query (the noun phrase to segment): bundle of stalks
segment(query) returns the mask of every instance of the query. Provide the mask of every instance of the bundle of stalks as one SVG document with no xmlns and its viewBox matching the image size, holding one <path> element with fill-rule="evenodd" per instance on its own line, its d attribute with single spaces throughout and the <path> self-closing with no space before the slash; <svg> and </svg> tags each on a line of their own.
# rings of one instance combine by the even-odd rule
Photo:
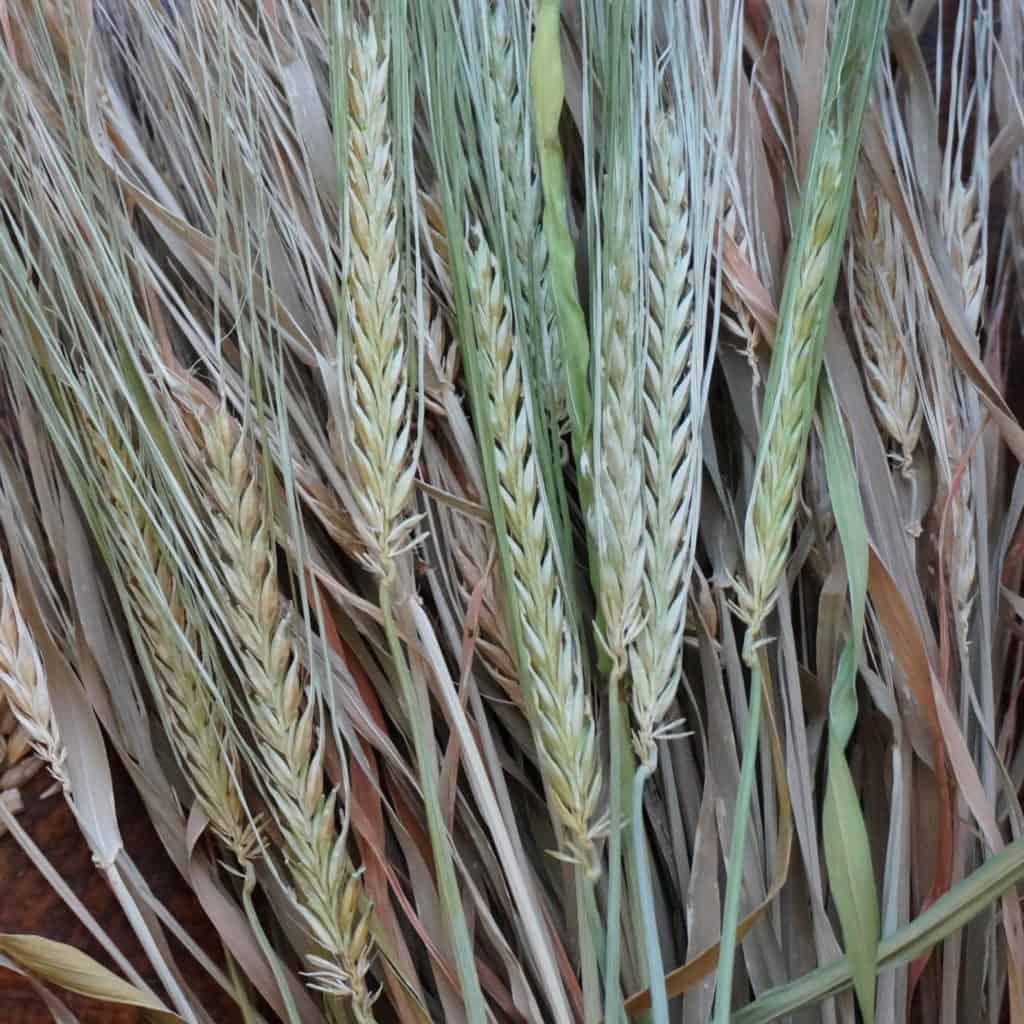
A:
<svg viewBox="0 0 1024 1024">
<path fill-rule="evenodd" d="M 832 5 L 650 0 L 383 2 L 65 5 L 26 0 L 0 17 L 0 709 L 0 854 L 20 844 L 98 940 L 119 978 L 61 942 L 0 935 L 0 953 L 33 981 L 196 1023 L 222 1017 L 211 986 L 247 1021 L 586 1024 L 960 1019 L 964 1007 L 1024 1020 L 1024 932 L 1016 889 L 1024 878 L 1020 713 L 1024 499 L 1013 462 L 1024 454 L 1013 371 L 1021 307 L 1020 125 L 1024 7 L 940 0 L 927 26 L 877 0 Z M 155 992 L 62 880 L 61 849 L 40 849 L 20 807 L 47 790 L 60 792 L 162 986 Z M 193 942 L 123 843 L 109 759 L 122 760 L 183 885 L 198 895 L 224 956 Z"/>
</svg>

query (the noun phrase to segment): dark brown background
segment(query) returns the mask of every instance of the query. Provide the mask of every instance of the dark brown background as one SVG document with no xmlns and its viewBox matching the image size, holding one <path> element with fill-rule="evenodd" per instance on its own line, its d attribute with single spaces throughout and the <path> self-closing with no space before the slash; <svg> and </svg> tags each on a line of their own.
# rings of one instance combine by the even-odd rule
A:
<svg viewBox="0 0 1024 1024">
<path fill-rule="evenodd" d="M 64 877 L 111 938 L 157 992 L 162 992 L 130 927 L 105 882 L 92 864 L 90 853 L 62 796 L 39 799 L 51 782 L 47 774 L 40 771 L 23 792 L 25 807 L 18 821 Z M 0 932 L 31 933 L 74 945 L 107 966 L 115 968 L 92 937 L 46 882 L 11 836 L 0 837 Z M 114 779 L 118 816 L 126 849 L 155 893 L 215 959 L 221 961 L 217 939 L 189 888 L 166 855 L 149 822 L 141 802 L 125 772 L 114 765 Z M 51 1016 L 24 979 L 0 968 L 0 1024 L 49 1024 Z M 189 983 L 217 1024 L 234 1022 L 238 1018 L 224 993 L 183 952 L 178 960 Z M 139 1012 L 93 1001 L 54 989 L 84 1024 L 134 1024 L 142 1019 Z"/>
</svg>

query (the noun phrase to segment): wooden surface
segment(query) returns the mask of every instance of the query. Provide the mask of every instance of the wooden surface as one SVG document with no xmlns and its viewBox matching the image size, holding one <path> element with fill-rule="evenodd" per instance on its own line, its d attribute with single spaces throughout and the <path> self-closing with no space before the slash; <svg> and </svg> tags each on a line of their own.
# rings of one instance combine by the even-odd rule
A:
<svg viewBox="0 0 1024 1024">
<path fill-rule="evenodd" d="M 157 992 L 161 992 L 129 925 L 106 884 L 92 864 L 90 854 L 61 795 L 42 800 L 39 794 L 49 786 L 49 777 L 40 772 L 24 791 L 25 808 L 18 820 L 125 955 Z M 30 933 L 68 943 L 84 951 L 108 967 L 114 967 L 71 910 L 56 895 L 9 834 L 0 839 L 0 932 Z M 164 902 L 214 959 L 221 962 L 218 940 L 193 895 L 167 856 L 150 826 L 142 804 L 125 773 L 115 765 L 114 779 L 118 816 L 126 848 L 158 899 Z M 52 1020 L 48 1011 L 24 979 L 0 968 L 0 1023 L 5 1024 L 43 1024 Z M 238 1019 L 229 1000 L 183 952 L 178 959 L 187 980 L 216 1024 L 230 1024 Z M 83 1024 L 134 1024 L 142 1018 L 138 1011 L 103 1004 L 54 989 Z"/>
</svg>

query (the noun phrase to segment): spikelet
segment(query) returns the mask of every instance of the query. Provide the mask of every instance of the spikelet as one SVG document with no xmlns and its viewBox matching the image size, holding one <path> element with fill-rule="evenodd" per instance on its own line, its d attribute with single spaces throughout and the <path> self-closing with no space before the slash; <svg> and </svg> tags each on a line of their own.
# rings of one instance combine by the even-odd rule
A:
<svg viewBox="0 0 1024 1024">
<path fill-rule="evenodd" d="M 631 657 L 631 697 L 638 757 L 643 765 L 653 763 L 659 726 L 673 700 L 681 677 L 682 645 L 695 542 L 694 498 L 699 470 L 699 418 L 693 405 L 694 367 L 694 293 L 687 164 L 682 140 L 671 115 L 659 112 L 653 126 L 649 196 L 650 226 L 648 246 L 648 312 L 646 353 L 643 370 L 643 509 L 644 513 L 643 598 L 644 623 Z"/>
<path fill-rule="evenodd" d="M 359 1021 L 372 1020 L 373 997 L 365 985 L 372 951 L 367 910 L 363 912 L 361 876 L 352 867 L 336 819 L 337 792 L 323 792 L 324 740 L 318 733 L 318 703 L 312 686 L 305 683 L 294 645 L 292 614 L 279 597 L 275 550 L 258 469 L 242 430 L 224 407 L 205 418 L 201 427 L 216 534 L 231 603 L 232 624 L 243 673 L 243 686 L 264 780 L 270 794 L 273 814 L 283 836 L 298 907 L 321 952 L 309 960 L 316 986 L 333 995 L 348 996 Z"/>
<path fill-rule="evenodd" d="M 523 366 L 498 265 L 482 238 L 476 238 L 469 275 L 489 431 L 494 440 L 498 492 L 505 520 L 508 550 L 505 567 L 516 606 L 508 611 L 521 622 L 522 656 L 519 676 L 524 682 L 550 800 L 565 833 L 569 855 L 595 877 L 599 871 L 597 841 L 602 825 L 598 818 L 601 778 L 597 757 L 594 717 L 583 678 L 578 642 L 569 618 L 557 558 L 550 536 L 551 517 L 532 440 L 534 428 Z"/>
<path fill-rule="evenodd" d="M 909 469 L 921 434 L 922 414 L 918 382 L 906 347 L 913 343 L 918 326 L 917 289 L 912 285 L 910 259 L 906 239 L 889 203 L 870 187 L 858 182 L 851 220 L 851 248 L 848 269 L 851 322 L 861 357 L 868 389 L 878 421 L 899 450 L 898 463 L 905 474 Z"/>
<path fill-rule="evenodd" d="M 19 608 L 12 582 L 5 566 L 0 561 L 0 693 L 4 693 L 19 729 L 7 742 L 7 761 L 14 765 L 20 758 L 14 750 L 15 737 L 20 734 L 26 743 L 47 766 L 55 779 L 66 791 L 70 783 L 64 769 L 67 753 L 50 701 L 44 666 L 35 642 Z"/>
<path fill-rule="evenodd" d="M 366 548 L 366 562 L 383 579 L 393 576 L 395 559 L 410 545 L 416 521 L 409 513 L 415 468 L 412 456 L 412 422 L 405 338 L 402 319 L 402 286 L 394 195 L 395 185 L 387 100 L 388 60 L 386 44 L 378 39 L 371 18 L 364 29 L 355 31 L 349 48 L 348 101 L 349 266 L 346 295 L 351 350 L 343 361 L 342 395 L 347 396 L 350 433 L 346 450 L 355 502 L 354 525 Z"/>
<path fill-rule="evenodd" d="M 824 157 L 816 180 L 808 182 L 806 194 L 815 202 L 803 264 L 793 270 L 798 286 L 788 337 L 776 339 L 786 361 L 781 365 L 773 406 L 764 413 L 756 473 L 744 530 L 745 582 L 736 584 L 738 610 L 748 626 L 748 644 L 760 636 L 764 621 L 773 609 L 784 573 L 799 498 L 822 355 L 815 335 L 822 312 L 818 294 L 823 287 L 831 254 L 832 229 L 839 212 L 836 201 L 841 175 L 841 156 L 838 138 L 824 138 Z M 747 656 L 752 658 L 752 649 L 748 646 Z"/>
</svg>

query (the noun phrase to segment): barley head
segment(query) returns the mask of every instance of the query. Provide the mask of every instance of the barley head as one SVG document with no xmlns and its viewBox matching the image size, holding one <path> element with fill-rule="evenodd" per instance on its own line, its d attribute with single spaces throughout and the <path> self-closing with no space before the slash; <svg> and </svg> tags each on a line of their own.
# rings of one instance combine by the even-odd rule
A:
<svg viewBox="0 0 1024 1024">
<path fill-rule="evenodd" d="M 365 985 L 372 951 L 368 925 L 355 910 L 363 901 L 360 877 L 353 869 L 336 818 L 337 792 L 324 793 L 324 737 L 318 734 L 318 702 L 313 687 L 306 684 L 295 648 L 292 613 L 280 600 L 272 525 L 264 499 L 259 464 L 244 432 L 223 406 L 202 423 L 207 477 L 223 571 L 231 601 L 232 622 L 243 674 L 242 687 L 256 741 L 261 776 L 269 792 L 271 810 L 283 835 L 298 908 L 321 952 L 310 960 L 314 984 L 333 995 L 349 997 L 361 1021 L 372 1019 L 372 996 Z"/>
<path fill-rule="evenodd" d="M 783 358 L 772 403 L 762 420 L 757 467 L 745 525 L 744 539 L 745 581 L 737 586 L 738 608 L 748 627 L 748 644 L 760 636 L 764 621 L 773 609 L 784 573 L 799 497 L 822 357 L 816 336 L 820 317 L 826 315 L 819 298 L 829 266 L 833 226 L 839 214 L 836 198 L 841 178 L 841 157 L 838 139 L 825 140 L 825 155 L 817 179 L 805 185 L 814 205 L 802 266 L 791 268 L 798 285 L 787 337 L 778 337 L 775 343 Z"/>
<path fill-rule="evenodd" d="M 354 478 L 352 492 L 356 503 L 355 526 L 367 548 L 367 562 L 382 578 L 393 575 L 395 558 L 409 545 L 416 522 L 409 512 L 415 468 L 412 456 L 412 422 L 402 304 L 402 289 L 387 88 L 389 62 L 386 44 L 378 38 L 371 18 L 363 30 L 356 30 L 349 48 L 348 101 L 349 269 L 347 283 L 347 317 L 352 350 L 344 361 L 343 393 L 347 395 L 351 434 L 346 451 Z"/>
<path fill-rule="evenodd" d="M 635 310 L 636 276 L 630 205 L 622 200 L 611 215 L 604 249 L 607 260 L 602 288 L 600 383 L 600 436 L 594 460 L 598 473 L 590 515 L 591 535 L 596 539 L 599 570 L 599 601 L 603 624 L 602 640 L 619 672 L 625 668 L 629 649 L 641 627 L 641 598 L 644 563 L 643 461 L 640 446 L 640 377 L 637 348 L 638 325 Z"/>
<path fill-rule="evenodd" d="M 569 854 L 595 876 L 599 870 L 597 841 L 601 826 L 598 817 L 601 779 L 597 756 L 594 717 L 582 674 L 580 652 L 567 607 L 556 553 L 551 540 L 551 515 L 543 489 L 542 473 L 533 444 L 533 423 L 522 359 L 513 329 L 511 313 L 496 260 L 482 239 L 478 239 L 471 261 L 470 282 L 488 429 L 495 446 L 496 487 L 505 522 L 508 550 L 504 565 L 514 606 L 508 613 L 520 623 L 520 677 L 524 682 L 549 798 L 566 837 Z"/>
<path fill-rule="evenodd" d="M 123 477 L 126 464 L 120 442 L 93 436 L 93 449 L 102 479 L 106 482 L 116 531 L 113 541 L 119 554 L 127 598 L 126 611 L 136 627 L 140 658 L 149 666 L 157 707 L 175 753 L 214 832 L 244 867 L 253 859 L 258 838 L 245 812 L 239 790 L 241 773 L 238 752 L 223 710 L 217 703 L 196 666 L 202 652 L 198 634 L 183 602 L 178 574 L 159 537 L 152 518 Z"/>
<path fill-rule="evenodd" d="M 517 65 L 515 42 L 507 0 L 497 0 L 488 15 L 490 70 L 495 102 L 493 132 L 498 141 L 504 206 L 510 238 L 511 288 L 515 291 L 519 338 L 537 338 L 540 348 L 539 368 L 543 368 L 544 379 L 540 391 L 553 422 L 562 430 L 568 422 L 564 366 L 548 269 L 549 259 L 547 239 L 543 229 L 543 195 L 538 163 L 534 150 L 528 144 L 532 129 L 529 114 L 524 68 Z"/>
<path fill-rule="evenodd" d="M 682 648 L 687 598 L 694 557 L 696 500 L 699 470 L 699 417 L 692 396 L 695 381 L 693 265 L 687 165 L 682 139 L 670 115 L 661 112 L 653 125 L 649 198 L 647 343 L 643 369 L 643 509 L 644 515 L 643 596 L 644 623 L 631 657 L 631 696 L 637 752 L 642 764 L 653 763 L 657 730 L 675 696 L 681 676 Z"/>
</svg>

